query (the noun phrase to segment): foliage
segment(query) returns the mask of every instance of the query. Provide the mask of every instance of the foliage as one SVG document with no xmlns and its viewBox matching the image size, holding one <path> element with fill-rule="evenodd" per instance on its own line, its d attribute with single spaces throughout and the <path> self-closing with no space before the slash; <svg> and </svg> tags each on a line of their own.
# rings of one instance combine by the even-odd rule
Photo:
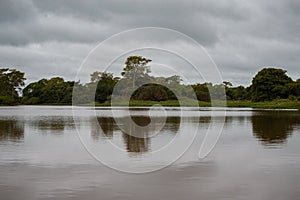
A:
<svg viewBox="0 0 300 200">
<path fill-rule="evenodd" d="M 118 78 L 114 78 L 112 73 L 102 72 L 93 72 L 95 73 L 91 74 L 91 82 L 96 81 L 96 87 L 95 100 L 101 103 L 105 102 L 105 101 L 109 100 L 115 86 L 119 79 Z M 97 74 L 96 78 L 95 79 L 95 74 Z"/>
<path fill-rule="evenodd" d="M 131 80 L 132 84 L 132 88 L 135 88 L 138 82 L 144 83 L 145 79 L 150 79 L 149 73 L 151 72 L 150 69 L 150 67 L 146 65 L 153 60 L 145 58 L 141 56 L 131 56 L 129 57 L 128 57 L 125 63 L 125 68 L 123 68 L 123 72 L 121 74 L 123 77 L 128 79 Z"/>
<path fill-rule="evenodd" d="M 72 100 L 72 89 L 73 91 L 74 82 L 73 81 L 69 81 L 65 82 L 63 78 L 57 77 L 55 77 L 48 80 L 46 79 L 41 79 L 40 81 L 29 84 L 28 86 L 24 88 L 23 93 L 23 101 L 21 101 L 25 104 L 47 104 L 51 103 L 58 104 L 71 104 Z"/>
<path fill-rule="evenodd" d="M 285 98 L 287 98 L 289 95 L 288 85 L 293 82 L 291 78 L 286 75 L 286 71 L 281 69 L 269 68 L 265 68 L 260 71 L 257 74 L 253 79 L 252 81 L 252 85 L 250 86 L 251 90 L 251 97 L 253 101 L 268 101 L 276 99 Z"/>
<path fill-rule="evenodd" d="M 131 98 L 131 99 L 135 100 L 154 101 L 164 101 L 168 99 L 168 92 L 169 94 L 169 95 L 173 96 L 175 95 L 170 93 L 173 93 L 167 88 L 161 85 L 153 84 L 147 84 L 137 89 L 133 94 Z"/>
<path fill-rule="evenodd" d="M 216 100 L 225 100 L 226 98 L 225 86 L 222 84 L 218 84 L 214 85 L 212 84 L 208 84 L 208 88 L 210 93 L 211 99 Z"/>
<path fill-rule="evenodd" d="M 295 97 L 300 97 L 300 79 L 299 79 L 296 81 L 288 84 L 288 89 L 290 93 L 290 95 L 294 96 Z"/>
<path fill-rule="evenodd" d="M 234 87 L 228 88 L 227 86 L 226 91 L 226 96 L 227 100 L 249 100 L 249 93 L 248 89 L 242 86 L 237 86 L 239 87 Z"/>
<path fill-rule="evenodd" d="M 286 71 L 282 69 L 269 68 L 265 68 L 259 71 L 253 79 L 252 84 L 248 87 L 241 86 L 233 87 L 232 83 L 228 81 L 219 84 L 205 83 L 198 83 L 191 85 L 182 84 L 180 76 L 176 75 L 168 77 L 155 77 L 150 75 L 150 68 L 148 65 L 152 60 L 139 56 L 131 56 L 126 59 L 125 66 L 121 74 L 123 78 L 114 77 L 112 73 L 95 71 L 90 76 L 90 82 L 83 84 L 79 82 L 67 81 L 60 77 L 54 77 L 50 79 L 41 79 L 26 86 L 22 91 L 23 95 L 22 100 L 22 104 L 71 104 L 73 100 L 77 104 L 89 104 L 94 102 L 98 105 L 110 105 L 111 96 L 113 92 L 117 96 L 122 97 L 116 101 L 122 102 L 125 98 L 121 95 L 131 95 L 130 101 L 130 105 L 153 105 L 158 101 L 162 102 L 159 104 L 174 106 L 179 105 L 179 98 L 184 100 L 186 105 L 192 105 L 192 101 L 195 94 L 200 106 L 210 106 L 212 102 L 217 106 L 222 105 L 225 99 L 228 106 L 282 108 L 292 108 L 299 107 L 300 93 L 300 79 L 294 81 L 286 75 Z M 13 105 L 21 101 L 19 95 L 25 80 L 23 73 L 14 69 L 5 68 L 0 70 L 0 105 Z M 118 83 L 118 89 L 114 88 Z"/>
<path fill-rule="evenodd" d="M 0 89 L 1 87 L 0 94 L 0 104 L 7 105 L 11 105 L 19 103 L 19 96 L 18 92 L 20 91 L 22 86 L 24 86 L 24 81 L 26 80 L 24 77 L 24 73 L 19 71 L 15 69 L 4 68 L 0 68 Z"/>
<path fill-rule="evenodd" d="M 209 83 L 205 83 L 201 84 L 200 83 L 192 85 L 193 90 L 194 89 L 197 99 L 200 101 L 210 102 L 211 98 L 210 100 L 210 95 L 209 91 L 208 86 Z"/>
</svg>

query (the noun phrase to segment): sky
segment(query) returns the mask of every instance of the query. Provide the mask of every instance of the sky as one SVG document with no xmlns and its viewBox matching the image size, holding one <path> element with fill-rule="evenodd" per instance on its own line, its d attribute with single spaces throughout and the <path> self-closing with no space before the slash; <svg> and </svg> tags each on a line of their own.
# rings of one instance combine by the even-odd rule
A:
<svg viewBox="0 0 300 200">
<path fill-rule="evenodd" d="M 280 0 L 276 1 L 266 0 L 171 0 L 153 0 L 149 1 L 131 0 L 90 0 L 84 1 L 70 0 L 0 0 L 0 67 L 14 68 L 24 72 L 27 79 L 26 83 L 59 75 L 67 80 L 74 80 L 84 60 L 98 44 L 121 32 L 142 27 L 159 27 L 179 31 L 202 45 L 217 66 L 223 80 L 231 81 L 235 86 L 240 85 L 248 86 L 251 82 L 253 76 L 261 69 L 265 67 L 275 67 L 287 70 L 287 74 L 295 80 L 300 78 L 300 0 Z M 105 45 L 105 54 L 99 52 L 94 69 L 102 69 L 105 64 L 103 57 L 108 52 L 114 52 L 115 56 L 120 48 L 130 49 L 130 45 L 134 46 L 139 45 L 144 46 L 149 34 L 145 34 L 143 38 L 137 40 L 133 37 L 125 37 L 116 44 Z M 165 49 L 180 47 L 189 55 L 193 53 L 184 40 L 171 39 L 162 35 L 155 39 L 154 43 L 164 44 Z M 141 51 L 136 54 L 144 56 L 148 56 L 153 62 L 173 66 L 176 59 L 166 59 L 165 54 Z M 122 70 L 126 57 L 122 56 L 114 63 L 116 68 Z M 164 67 L 156 67 L 155 75 L 164 75 Z M 194 75 L 186 70 L 185 75 L 189 77 Z M 86 75 L 92 73 L 87 68 Z M 113 71 L 115 75 L 119 75 L 119 71 Z M 180 69 L 174 67 L 175 71 Z"/>
</svg>

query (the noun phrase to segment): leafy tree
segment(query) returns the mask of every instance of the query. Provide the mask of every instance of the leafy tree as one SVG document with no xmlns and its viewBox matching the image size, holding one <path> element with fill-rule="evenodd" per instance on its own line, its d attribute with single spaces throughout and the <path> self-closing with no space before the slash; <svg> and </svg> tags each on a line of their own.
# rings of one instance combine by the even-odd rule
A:
<svg viewBox="0 0 300 200">
<path fill-rule="evenodd" d="M 106 73 L 107 72 L 102 72 L 96 71 L 91 74 L 90 75 L 90 81 L 94 83 L 100 81 L 102 76 L 102 73 Z"/>
<path fill-rule="evenodd" d="M 225 87 L 225 88 L 229 88 L 230 87 L 234 85 L 230 82 L 228 81 L 223 81 L 223 83 Z"/>
<path fill-rule="evenodd" d="M 182 80 L 180 77 L 181 76 L 175 75 L 168 77 L 165 79 L 165 83 L 166 82 L 170 85 L 176 85 L 176 86 L 180 84 Z"/>
<path fill-rule="evenodd" d="M 90 83 L 84 84 L 79 82 L 75 82 L 74 84 L 72 96 L 72 103 L 76 105 L 79 104 L 90 103 L 95 100 L 94 95 L 95 97 L 96 84 L 92 82 Z"/>
<path fill-rule="evenodd" d="M 216 100 L 216 99 L 219 100 L 225 100 L 226 98 L 226 97 L 224 93 L 225 88 L 224 84 L 215 84 L 217 85 L 208 84 L 208 87 L 210 94 L 211 99 Z"/>
<path fill-rule="evenodd" d="M 65 82 L 63 78 L 57 77 L 55 77 L 48 80 L 46 79 L 42 79 L 37 82 L 32 83 L 25 87 L 23 91 L 23 101 L 21 101 L 25 104 L 42 104 L 46 103 L 63 104 L 71 104 L 72 100 L 72 94 L 74 83 L 73 81 L 69 81 Z"/>
<path fill-rule="evenodd" d="M 196 96 L 199 101 L 203 101 L 210 102 L 211 98 L 210 100 L 210 94 L 208 88 L 208 83 L 205 83 L 201 84 L 200 83 L 192 85 L 193 90 L 194 89 Z"/>
<path fill-rule="evenodd" d="M 135 88 L 137 84 L 135 84 L 139 81 L 143 83 L 144 80 L 143 79 L 147 78 L 149 79 L 150 78 L 149 73 L 151 72 L 149 66 L 147 66 L 148 63 L 152 61 L 152 60 L 145 58 L 141 56 L 132 56 L 128 57 L 125 63 L 125 68 L 123 68 L 123 72 L 120 74 L 124 77 L 131 80 L 132 82 L 132 88 Z"/>
<path fill-rule="evenodd" d="M 294 97 L 298 97 L 299 100 L 300 96 L 300 79 L 297 79 L 297 81 L 293 82 L 288 85 L 289 93 L 290 91 L 290 96 Z"/>
<path fill-rule="evenodd" d="M 112 73 L 104 72 L 99 72 L 97 71 L 91 74 L 91 81 L 97 84 L 96 89 L 95 100 L 101 103 L 103 103 L 108 100 L 110 99 L 110 97 L 112 94 L 115 84 L 118 82 L 119 78 L 114 78 Z"/>
<path fill-rule="evenodd" d="M 251 96 L 253 101 L 267 101 L 279 98 L 286 98 L 289 96 L 289 92 L 288 85 L 293 82 L 291 78 L 286 75 L 286 71 L 281 69 L 271 68 L 265 68 L 260 71 L 257 74 L 253 79 L 252 81 L 252 85 L 250 86 L 251 90 Z"/>
<path fill-rule="evenodd" d="M 146 84 L 148 85 L 144 85 L 137 89 L 133 94 L 131 99 L 135 100 L 154 101 L 164 101 L 168 99 L 169 95 L 171 96 L 172 91 L 171 91 L 167 88 L 164 86 L 156 84 Z"/>
<path fill-rule="evenodd" d="M 47 79 L 42 79 L 37 82 L 35 82 L 31 83 L 23 89 L 23 96 L 22 103 L 27 104 L 37 104 L 41 103 L 40 97 L 42 94 L 42 90 L 46 85 L 48 81 Z"/>
<path fill-rule="evenodd" d="M 102 103 L 109 100 L 112 94 L 114 87 L 119 80 L 118 76 L 114 78 L 112 73 L 96 71 L 91 74 L 90 75 L 90 82 L 85 84 L 82 84 L 78 82 L 75 83 L 73 100 L 73 103 L 77 104 L 90 103 L 96 101 Z"/>
<path fill-rule="evenodd" d="M 22 86 L 24 86 L 24 81 L 26 80 L 24 77 L 24 73 L 19 71 L 15 69 L 4 68 L 0 68 L 0 89 L 1 87 L 0 94 L 0 104 L 15 104 L 19 102 L 19 96 L 18 92 L 20 91 Z"/>
<path fill-rule="evenodd" d="M 248 89 L 243 86 L 239 86 L 237 87 L 225 88 L 226 94 L 227 99 L 230 100 L 244 100 L 248 99 L 249 95 L 247 90 Z"/>
<path fill-rule="evenodd" d="M 166 77 L 151 77 L 151 78 L 157 85 L 161 85 L 167 93 L 168 98 L 166 99 L 171 100 L 178 100 L 176 95 L 182 96 L 186 86 L 180 84 L 182 80 L 179 75 L 172 75 L 174 76 Z"/>
</svg>

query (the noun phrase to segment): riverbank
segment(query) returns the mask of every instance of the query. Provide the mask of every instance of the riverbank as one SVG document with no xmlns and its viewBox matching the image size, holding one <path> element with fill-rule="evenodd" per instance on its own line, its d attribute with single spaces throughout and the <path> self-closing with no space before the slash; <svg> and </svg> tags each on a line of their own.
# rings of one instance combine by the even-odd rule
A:
<svg viewBox="0 0 300 200">
<path fill-rule="evenodd" d="M 279 100 L 270 101 L 262 102 L 258 102 L 244 101 L 246 100 L 240 101 L 234 101 L 230 100 L 224 101 L 215 101 L 209 102 L 199 101 L 198 103 L 200 108 L 201 107 L 212 107 L 210 106 L 219 107 L 248 107 L 252 108 L 273 109 L 296 109 L 300 110 L 300 101 L 294 100 L 281 99 Z M 185 106 L 193 106 L 196 104 L 192 101 L 185 101 L 181 106 L 178 101 L 174 100 L 169 100 L 167 101 L 163 101 L 159 102 L 153 101 L 131 101 L 128 106 L 152 106 L 156 104 L 158 104 L 162 106 L 174 107 Z M 108 102 L 106 103 L 96 103 L 95 106 L 110 106 L 112 105 Z M 126 102 L 119 102 L 113 105 L 117 106 L 126 106 L 129 104 Z"/>
<path fill-rule="evenodd" d="M 227 101 L 227 106 L 230 107 L 247 107 L 255 108 L 274 109 L 296 109 L 300 110 L 300 101 L 295 100 L 291 101 L 293 100 L 280 99 L 280 100 L 269 101 L 265 102 L 260 102 L 242 101 Z"/>
<path fill-rule="evenodd" d="M 240 101 L 234 101 L 230 100 L 224 101 L 217 100 L 210 102 L 199 101 L 198 104 L 199 107 L 223 107 L 227 106 L 228 107 L 243 107 L 267 109 L 296 109 L 300 110 L 300 101 L 294 100 L 281 99 L 279 100 L 270 101 L 262 102 L 258 102 L 244 101 L 246 100 Z M 159 105 L 169 107 L 177 107 L 184 106 L 188 107 L 195 106 L 195 102 L 190 100 L 186 100 L 181 105 L 178 101 L 174 100 L 166 100 L 168 101 L 163 101 L 159 102 L 155 101 L 130 101 L 129 106 L 136 107 L 146 107 L 155 105 Z M 82 104 L 79 106 L 89 106 L 104 107 L 111 106 L 111 102 L 99 103 L 95 102 L 97 103 Z M 35 105 L 48 106 L 63 106 L 72 105 L 70 104 L 37 104 Z M 129 104 L 125 101 L 121 101 L 116 103 L 112 106 L 126 106 Z M 0 106 L 10 106 L 8 105 L 1 105 L 0 103 Z M 10 105 L 13 106 L 18 106 L 16 105 Z M 23 105 L 25 104 L 21 104 L 19 105 Z"/>
</svg>

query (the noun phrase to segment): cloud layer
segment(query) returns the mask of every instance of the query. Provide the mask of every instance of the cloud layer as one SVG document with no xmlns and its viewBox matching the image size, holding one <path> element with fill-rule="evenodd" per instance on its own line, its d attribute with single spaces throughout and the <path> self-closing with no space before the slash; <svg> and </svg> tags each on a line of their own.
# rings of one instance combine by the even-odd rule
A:
<svg viewBox="0 0 300 200">
<path fill-rule="evenodd" d="M 112 35 L 132 28 L 153 26 L 174 29 L 190 36 L 206 48 L 218 66 L 224 80 L 229 80 L 236 84 L 250 85 L 251 77 L 262 67 L 271 66 L 284 68 L 293 79 L 300 78 L 299 64 L 300 58 L 300 12 L 300 2 L 296 0 L 282 0 L 278 1 L 258 0 L 249 1 L 243 0 L 218 0 L 158 1 L 118 0 L 114 1 L 106 0 L 99 1 L 93 0 L 89 1 L 59 0 L 22 0 L 18 1 L 2 0 L 0 4 L 0 67 L 13 67 L 26 72 L 28 81 L 35 81 L 43 77 L 62 76 L 69 80 L 73 80 L 83 59 L 88 55 L 89 51 L 99 43 Z M 114 46 L 108 47 L 108 51 L 113 51 Z M 129 45 L 124 40 L 124 45 Z"/>
</svg>

